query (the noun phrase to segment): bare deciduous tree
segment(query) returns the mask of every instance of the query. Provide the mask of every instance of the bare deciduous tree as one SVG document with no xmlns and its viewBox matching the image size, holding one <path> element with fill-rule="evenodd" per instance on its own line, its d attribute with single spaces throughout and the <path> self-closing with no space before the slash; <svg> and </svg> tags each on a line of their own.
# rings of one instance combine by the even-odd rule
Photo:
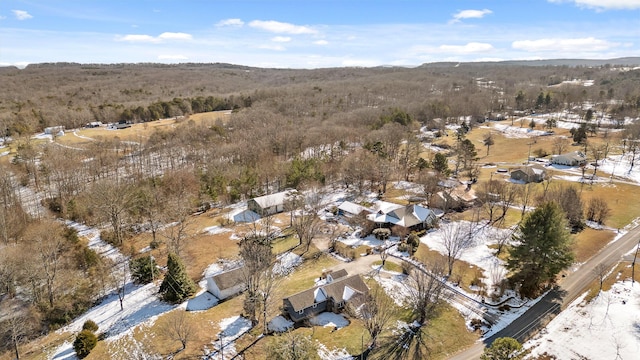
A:
<svg viewBox="0 0 640 360">
<path fill-rule="evenodd" d="M 570 146 L 571 142 L 569 139 L 563 136 L 557 136 L 559 137 L 555 137 L 552 144 L 554 153 L 558 155 L 559 155 L 565 152 L 568 147 Z"/>
<path fill-rule="evenodd" d="M 301 198 L 296 202 L 299 206 L 292 215 L 292 227 L 299 239 L 300 245 L 305 245 L 305 252 L 308 251 L 313 240 L 318 234 L 322 226 L 322 222 L 319 217 L 318 213 L 324 205 L 324 192 L 318 189 L 313 189 L 305 193 L 298 193 L 295 197 Z"/>
<path fill-rule="evenodd" d="M 107 180 L 103 180 L 94 184 L 91 189 L 91 202 L 101 220 L 106 221 L 110 224 L 114 234 L 115 245 L 119 246 L 123 244 L 125 230 L 129 220 L 129 211 L 135 208 L 135 205 L 138 199 L 137 194 L 131 185 L 127 184 L 119 184 L 113 181 Z"/>
<path fill-rule="evenodd" d="M 477 222 L 461 222 L 459 223 L 448 223 L 441 226 L 440 230 L 442 238 L 443 244 L 446 250 L 447 266 L 448 277 L 452 275 L 454 264 L 467 249 L 473 246 L 475 242 L 474 237 L 477 230 Z"/>
<path fill-rule="evenodd" d="M 179 341 L 182 347 L 181 347 L 180 351 L 186 349 L 188 343 L 193 337 L 194 329 L 188 316 L 187 312 L 181 309 L 177 309 L 167 314 L 161 331 L 166 338 L 172 341 Z"/>
<path fill-rule="evenodd" d="M 408 304 L 412 310 L 413 321 L 400 329 L 400 335 L 394 334 L 381 345 L 373 354 L 374 359 L 412 359 L 416 360 L 428 358 L 429 350 L 427 335 L 425 331 L 428 321 L 435 316 L 446 295 L 442 278 L 444 274 L 442 267 L 436 265 L 427 270 L 413 267 L 408 279 L 409 283 L 407 287 L 409 291 Z"/>
<path fill-rule="evenodd" d="M 605 220 L 609 217 L 611 210 L 608 206 L 607 202 L 602 198 L 596 197 L 590 199 L 587 204 L 586 214 L 586 218 L 591 221 L 597 222 L 599 224 L 604 224 Z"/>
<path fill-rule="evenodd" d="M 376 286 L 366 295 L 366 299 L 359 312 L 365 327 L 370 336 L 371 340 L 370 348 L 377 348 L 377 340 L 381 333 L 386 330 L 391 320 L 395 315 L 393 300 L 389 297 L 381 287 Z"/>
<path fill-rule="evenodd" d="M 609 269 L 605 264 L 601 263 L 600 263 L 592 270 L 594 274 L 597 278 L 599 282 L 599 292 L 603 291 L 602 290 L 604 281 L 609 271 Z"/>
</svg>

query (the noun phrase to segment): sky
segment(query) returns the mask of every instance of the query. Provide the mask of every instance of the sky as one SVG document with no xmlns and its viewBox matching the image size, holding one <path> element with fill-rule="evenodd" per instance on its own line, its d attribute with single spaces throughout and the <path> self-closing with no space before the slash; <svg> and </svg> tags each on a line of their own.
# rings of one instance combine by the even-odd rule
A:
<svg viewBox="0 0 640 360">
<path fill-rule="evenodd" d="M 606 59 L 640 55 L 640 0 L 248 0 L 92 0 L 0 0 L 0 65 L 24 66 L 30 63 L 57 62 L 100 63 L 213 63 L 218 62 L 260 67 L 292 68 L 363 67 L 392 65 L 411 66 L 440 61 L 486 61 L 573 58 Z"/>
</svg>

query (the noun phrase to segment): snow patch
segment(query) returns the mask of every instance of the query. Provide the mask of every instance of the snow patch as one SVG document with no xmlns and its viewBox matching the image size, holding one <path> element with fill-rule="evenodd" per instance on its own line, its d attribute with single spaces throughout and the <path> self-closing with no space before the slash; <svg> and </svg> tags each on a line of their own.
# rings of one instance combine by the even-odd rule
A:
<svg viewBox="0 0 640 360">
<path fill-rule="evenodd" d="M 310 318 L 310 323 L 315 326 L 332 327 L 339 329 L 348 326 L 349 322 L 344 316 L 330 312 L 323 312 L 314 317 Z"/>
</svg>

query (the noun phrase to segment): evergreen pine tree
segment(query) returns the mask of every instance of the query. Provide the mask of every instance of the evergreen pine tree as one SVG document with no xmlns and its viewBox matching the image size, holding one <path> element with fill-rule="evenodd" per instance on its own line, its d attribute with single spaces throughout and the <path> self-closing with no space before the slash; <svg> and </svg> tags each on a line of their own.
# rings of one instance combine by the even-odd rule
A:
<svg viewBox="0 0 640 360">
<path fill-rule="evenodd" d="M 489 347 L 485 349 L 480 359 L 483 360 L 514 360 L 522 358 L 521 349 L 522 351 L 522 346 L 516 339 L 508 337 L 505 337 L 496 339 Z"/>
<path fill-rule="evenodd" d="M 169 253 L 167 265 L 168 271 L 160 287 L 160 292 L 165 300 L 174 303 L 180 302 L 186 299 L 195 293 L 197 289 L 196 284 L 187 275 L 184 265 L 179 257 L 174 253 Z"/>
<path fill-rule="evenodd" d="M 149 283 L 158 278 L 159 274 L 156 263 L 152 256 L 148 255 L 131 260 L 129 266 L 131 273 L 131 275 L 135 283 L 141 284 L 145 284 Z"/>
<path fill-rule="evenodd" d="M 517 243 L 510 251 L 507 267 L 512 273 L 511 278 L 513 282 L 521 285 L 520 293 L 525 296 L 535 296 L 543 284 L 554 282 L 557 274 L 564 269 L 571 265 L 574 258 L 571 246 L 571 236 L 564 213 L 558 204 L 552 201 L 543 204 L 527 215 L 521 223 L 513 238 Z"/>
</svg>

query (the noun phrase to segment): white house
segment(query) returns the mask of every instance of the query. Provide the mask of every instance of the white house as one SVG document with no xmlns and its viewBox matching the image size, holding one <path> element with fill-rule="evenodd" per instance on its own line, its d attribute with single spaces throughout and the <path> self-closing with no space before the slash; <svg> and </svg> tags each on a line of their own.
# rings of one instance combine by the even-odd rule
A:
<svg viewBox="0 0 640 360">
<path fill-rule="evenodd" d="M 553 164 L 571 166 L 580 166 L 586 164 L 587 160 L 586 155 L 579 151 L 570 152 L 552 157 L 551 162 Z"/>
<path fill-rule="evenodd" d="M 435 213 L 430 209 L 417 205 L 407 205 L 405 206 L 397 204 L 382 202 L 378 202 L 377 207 L 379 210 L 375 213 L 367 215 L 367 219 L 376 223 L 382 226 L 391 226 L 395 225 L 414 230 L 415 229 L 420 229 L 427 228 L 433 225 L 437 219 Z"/>
<path fill-rule="evenodd" d="M 261 216 L 266 216 L 278 213 L 283 212 L 285 208 L 285 203 L 290 195 L 296 191 L 294 190 L 287 190 L 277 193 L 258 197 L 248 200 L 247 205 L 249 210 L 253 211 Z"/>
<path fill-rule="evenodd" d="M 54 127 L 50 127 L 44 128 L 44 134 L 51 135 L 60 136 L 64 135 L 64 131 L 65 127 L 63 126 L 52 126 Z"/>
<path fill-rule="evenodd" d="M 206 279 L 207 285 L 207 290 L 219 299 L 222 300 L 238 294 L 246 289 L 244 267 L 240 267 L 220 273 Z"/>
</svg>

